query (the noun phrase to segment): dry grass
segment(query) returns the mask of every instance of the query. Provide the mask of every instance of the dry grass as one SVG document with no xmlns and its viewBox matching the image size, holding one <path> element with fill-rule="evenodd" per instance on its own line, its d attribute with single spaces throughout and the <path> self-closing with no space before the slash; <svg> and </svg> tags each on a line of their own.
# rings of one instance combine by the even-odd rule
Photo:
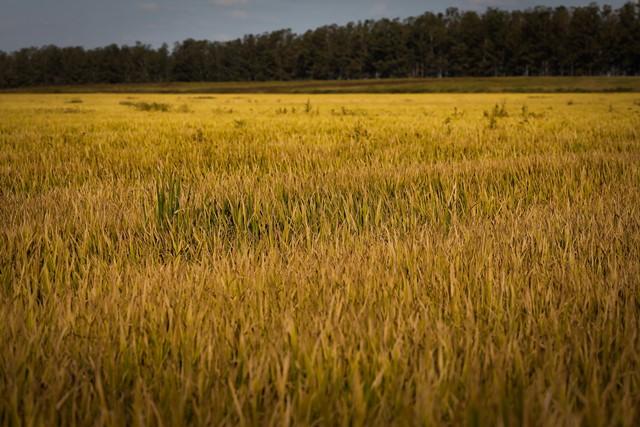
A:
<svg viewBox="0 0 640 427">
<path fill-rule="evenodd" d="M 136 111 L 123 95 L 81 95 L 74 109 L 86 114 L 66 114 L 68 95 L 0 95 L 0 425 L 8 425 L 417 425 L 639 425 L 640 416 L 640 109 L 636 95 L 400 95 L 362 96 L 222 95 L 212 98 L 143 95 L 131 104 L 167 105 L 167 112 Z"/>
</svg>

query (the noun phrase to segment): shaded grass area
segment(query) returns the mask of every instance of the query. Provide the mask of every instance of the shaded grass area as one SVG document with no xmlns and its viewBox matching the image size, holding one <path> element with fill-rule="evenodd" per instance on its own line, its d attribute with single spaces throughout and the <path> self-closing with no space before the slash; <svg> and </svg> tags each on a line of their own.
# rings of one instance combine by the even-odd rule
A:
<svg viewBox="0 0 640 427">
<path fill-rule="evenodd" d="M 0 279 L 0 423 L 7 425 L 271 425 L 496 425 L 636 425 L 640 419 L 640 113 L 634 94 L 569 95 L 237 96 L 196 97 L 148 95 L 139 100 L 116 95 L 81 95 L 82 121 L 64 112 L 68 96 L 0 95 L 0 100 Z M 165 109 L 133 108 L 120 102 L 168 105 Z M 174 106 L 186 104 L 190 112 L 178 114 Z"/>
<path fill-rule="evenodd" d="M 325 81 L 254 82 L 167 83 L 57 86 L 35 87 L 12 90 L 6 92 L 40 93 L 219 93 L 306 93 L 310 94 L 359 93 L 581 93 L 604 92 L 640 92 L 640 77 L 497 77 L 495 78 L 448 78 L 357 80 Z"/>
</svg>

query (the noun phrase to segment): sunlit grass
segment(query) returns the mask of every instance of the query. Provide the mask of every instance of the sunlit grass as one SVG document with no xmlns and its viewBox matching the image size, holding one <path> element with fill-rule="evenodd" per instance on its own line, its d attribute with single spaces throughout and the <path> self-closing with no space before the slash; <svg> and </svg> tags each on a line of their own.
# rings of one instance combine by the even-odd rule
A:
<svg viewBox="0 0 640 427">
<path fill-rule="evenodd" d="M 217 425 L 222 424 L 413 425 L 468 424 L 638 425 L 640 412 L 640 97 L 634 94 L 508 95 L 215 95 L 0 95 L 0 425 Z"/>
</svg>

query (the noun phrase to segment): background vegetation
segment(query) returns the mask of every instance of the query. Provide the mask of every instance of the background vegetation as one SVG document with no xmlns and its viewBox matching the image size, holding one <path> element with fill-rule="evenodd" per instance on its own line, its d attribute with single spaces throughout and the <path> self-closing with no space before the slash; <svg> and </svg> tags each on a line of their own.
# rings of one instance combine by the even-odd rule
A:
<svg viewBox="0 0 640 427">
<path fill-rule="evenodd" d="M 0 425 L 260 425 L 281 424 L 362 425 L 639 425 L 640 416 L 640 99 L 637 94 L 403 95 L 13 95 L 1 94 L 0 105 Z"/>
<path fill-rule="evenodd" d="M 81 84 L 75 85 L 30 87 L 3 90 L 8 93 L 117 93 L 130 94 L 134 93 L 199 94 L 252 93 L 315 94 L 372 93 L 555 93 L 640 92 L 640 77 L 495 77 L 483 78 L 420 78 L 352 80 L 317 80 L 280 82 L 276 81 L 262 82 L 182 82 L 111 84 Z"/>
<path fill-rule="evenodd" d="M 146 45 L 124 46 L 112 45 L 95 49 L 50 46 L 27 48 L 8 54 L 0 52 L 0 88 L 58 84 L 227 81 L 308 80 L 416 77 L 594 75 L 640 75 L 640 5 L 631 2 L 617 9 L 593 4 L 585 7 L 541 7 L 520 11 L 505 11 L 491 8 L 481 14 L 451 8 L 445 13 L 428 13 L 403 20 L 371 20 L 339 26 L 329 25 L 299 34 L 281 30 L 226 42 L 216 42 L 190 39 L 177 44 L 171 49 L 166 45 L 156 49 Z"/>
</svg>

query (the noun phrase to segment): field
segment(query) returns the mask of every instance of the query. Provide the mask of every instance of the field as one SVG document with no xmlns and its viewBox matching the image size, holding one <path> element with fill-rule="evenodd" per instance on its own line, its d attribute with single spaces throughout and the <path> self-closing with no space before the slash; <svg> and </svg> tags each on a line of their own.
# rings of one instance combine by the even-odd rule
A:
<svg viewBox="0 0 640 427">
<path fill-rule="evenodd" d="M 8 93 L 15 92 L 40 93 L 129 93 L 202 94 L 206 93 L 219 94 L 247 93 L 314 94 L 396 93 L 582 93 L 609 93 L 640 92 L 640 77 L 517 77 L 475 78 L 418 78 L 359 80 L 321 80 L 297 81 L 213 82 L 118 84 L 102 84 L 90 85 L 29 87 L 4 91 Z"/>
<path fill-rule="evenodd" d="M 336 95 L 246 94 L 0 94 L 0 426 L 106 425 L 609 425 L 632 426 L 640 424 L 640 97 L 639 93 Z"/>
</svg>

